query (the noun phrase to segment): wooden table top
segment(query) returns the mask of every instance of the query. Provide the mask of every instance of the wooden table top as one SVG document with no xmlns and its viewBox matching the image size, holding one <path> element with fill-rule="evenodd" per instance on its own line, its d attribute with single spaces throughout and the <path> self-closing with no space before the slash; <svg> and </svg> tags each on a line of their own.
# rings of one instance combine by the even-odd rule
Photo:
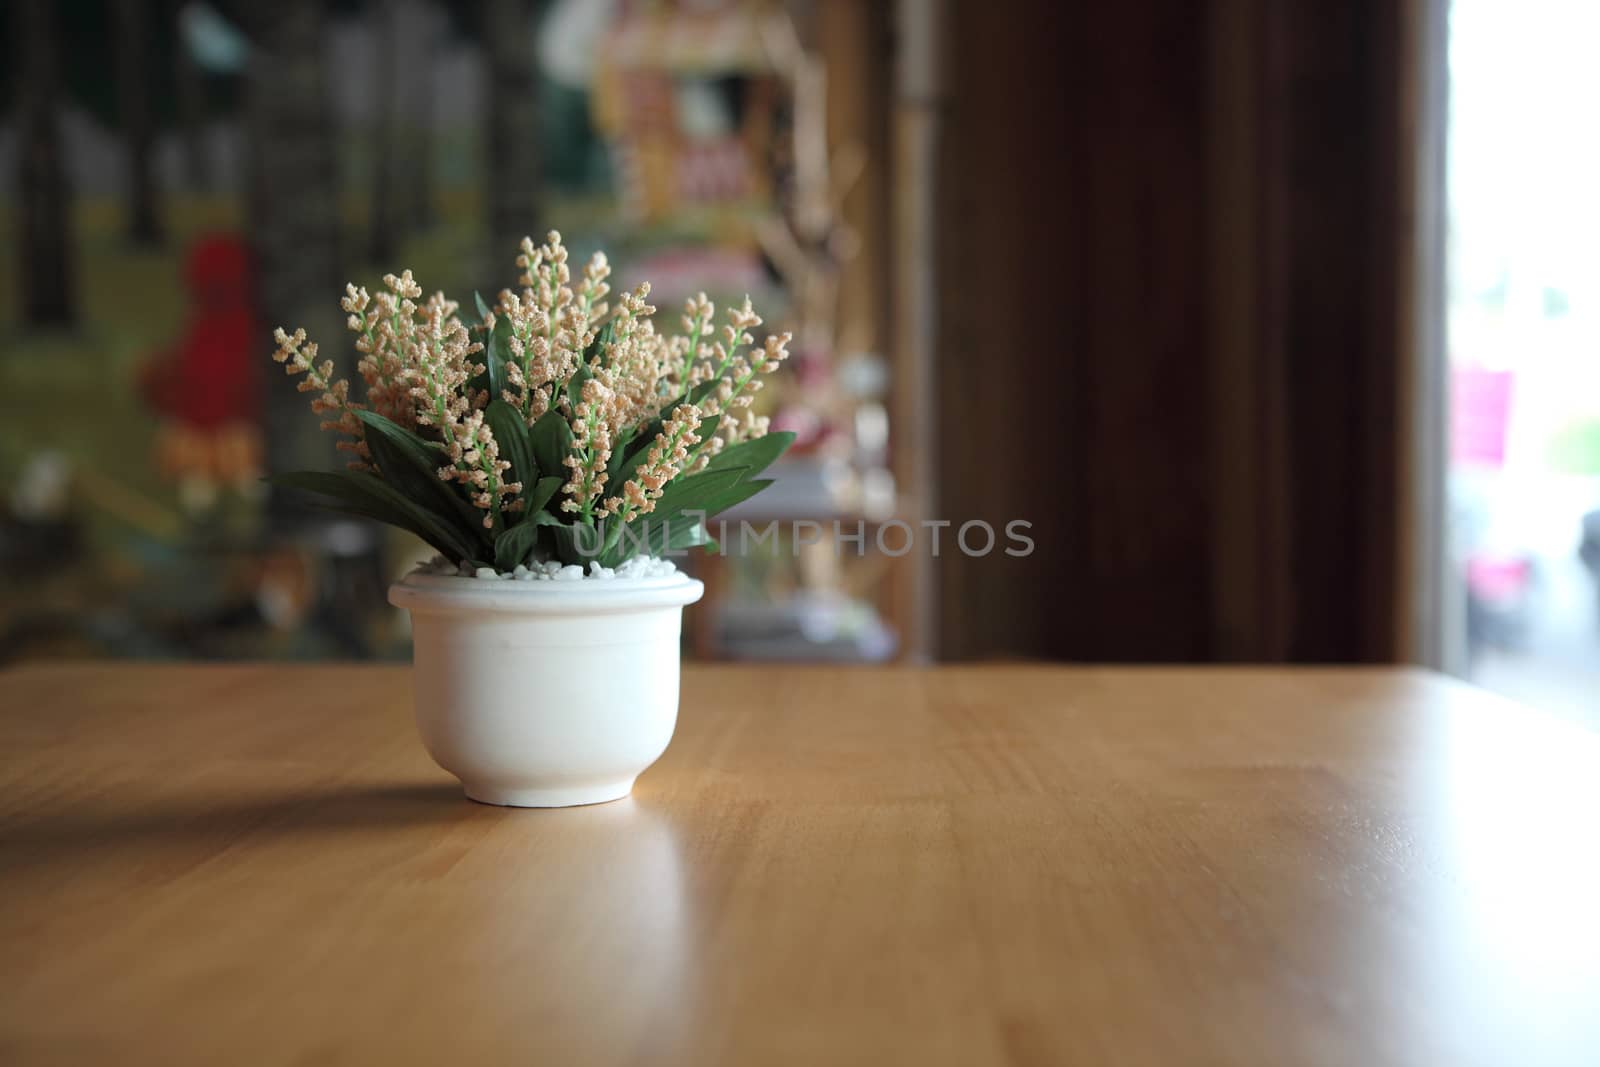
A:
<svg viewBox="0 0 1600 1067">
<path fill-rule="evenodd" d="M 0 674 L 0 1062 L 30 1063 L 389 1064 L 1501 1064 L 1600 1064 L 1600 738 L 1455 683 L 1417 672 L 1372 670 L 688 668 L 678 737 L 628 801 L 560 812 L 499 809 L 468 803 L 413 738 L 405 668 L 61 665 Z"/>
</svg>

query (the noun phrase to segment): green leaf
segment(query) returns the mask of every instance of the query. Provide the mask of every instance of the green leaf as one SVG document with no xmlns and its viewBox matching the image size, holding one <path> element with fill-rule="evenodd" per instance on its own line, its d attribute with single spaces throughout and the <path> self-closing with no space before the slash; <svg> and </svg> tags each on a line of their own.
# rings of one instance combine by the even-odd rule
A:
<svg viewBox="0 0 1600 1067">
<path fill-rule="evenodd" d="M 493 311 L 481 295 L 482 294 L 474 290 L 474 299 L 477 311 L 480 317 L 480 323 L 487 321 Z"/>
<path fill-rule="evenodd" d="M 655 510 L 626 527 L 603 555 L 602 565 L 615 566 L 643 550 L 650 554 L 659 555 L 667 546 L 668 538 L 679 530 L 695 524 L 706 516 L 698 513 L 692 520 L 686 513 L 691 512 L 709 513 L 709 505 L 739 484 L 745 472 L 744 467 L 731 470 L 700 473 L 670 484 L 658 501 Z"/>
<path fill-rule="evenodd" d="M 655 510 L 650 517 L 654 518 L 657 514 L 669 516 L 681 511 L 702 509 L 717 496 L 742 481 L 747 468 L 739 467 L 722 470 L 702 472 L 670 482 L 657 502 Z"/>
<path fill-rule="evenodd" d="M 507 402 L 498 399 L 492 401 L 485 410 L 485 418 L 499 447 L 501 457 L 511 463 L 510 478 L 523 486 L 522 496 L 525 501 L 540 479 L 540 470 L 535 459 L 529 429 L 521 414 Z M 538 508 L 531 505 L 522 514 L 530 514 Z"/>
<path fill-rule="evenodd" d="M 719 378 L 712 378 L 685 392 L 682 392 L 661 406 L 661 414 L 638 429 L 638 437 L 634 437 L 635 451 L 642 451 L 652 445 L 678 406 L 688 403 L 699 403 L 717 391 L 717 383 L 724 380 Z M 794 438 L 794 434 L 789 434 L 790 443 Z"/>
<path fill-rule="evenodd" d="M 613 455 L 613 462 L 608 464 L 608 476 L 607 485 L 611 491 L 620 494 L 624 485 L 633 478 L 639 466 L 648 458 L 649 447 L 640 447 L 620 462 L 616 462 L 618 456 L 623 455 L 626 447 L 616 449 Z"/>
<path fill-rule="evenodd" d="M 725 448 L 710 460 L 704 472 L 740 466 L 748 468 L 747 478 L 758 475 L 789 447 L 795 439 L 794 432 L 782 431 Z M 621 438 L 608 467 L 608 486 L 619 488 L 633 478 L 639 466 L 645 461 L 656 438 L 664 430 L 662 420 L 656 418 L 635 436 Z M 639 446 L 629 451 L 629 443 L 635 439 Z M 616 457 L 624 452 L 627 456 L 619 463 Z"/>
<path fill-rule="evenodd" d="M 628 531 L 602 555 L 601 566 L 615 567 L 641 552 L 658 557 L 668 552 L 703 546 L 716 550 L 718 544 L 710 537 L 704 521 L 681 514 L 666 521 L 647 525 L 641 521 L 631 524 Z"/>
<path fill-rule="evenodd" d="M 691 399 L 687 394 L 681 394 L 661 406 L 661 414 L 639 428 L 634 439 L 634 449 L 628 458 L 633 460 L 636 456 L 641 460 L 649 447 L 664 430 L 665 422 L 677 408 Z M 702 387 L 698 392 L 702 398 L 709 393 Z"/>
<path fill-rule="evenodd" d="M 728 446 L 712 458 L 705 469 L 710 471 L 742 466 L 748 469 L 746 477 L 753 478 L 761 473 L 785 452 L 795 439 L 795 433 L 788 431 L 781 431 Z"/>
<path fill-rule="evenodd" d="M 663 534 L 670 533 L 663 546 L 664 550 L 680 550 L 693 547 L 708 546 L 714 551 L 718 544 L 711 538 L 704 521 L 696 521 L 692 523 L 675 523 L 664 529 Z"/>
<path fill-rule="evenodd" d="M 448 459 L 438 447 L 372 411 L 357 411 L 368 432 L 364 436 L 383 480 L 397 491 L 439 515 L 452 517 L 454 525 L 460 526 L 459 539 L 468 544 L 479 542 L 488 545 L 482 526 L 483 513 L 474 507 L 438 476 L 438 469 L 448 464 Z"/>
<path fill-rule="evenodd" d="M 510 345 L 512 325 L 507 316 L 497 318 L 484 350 L 489 394 L 491 402 L 501 400 L 507 384 L 506 364 L 514 358 Z"/>
<path fill-rule="evenodd" d="M 634 524 L 642 528 L 628 531 L 604 555 L 602 565 L 616 566 L 638 552 L 642 543 L 647 554 L 659 556 L 668 550 L 677 550 L 704 545 L 715 551 L 718 545 L 709 535 L 704 523 L 706 519 L 757 494 L 772 484 L 770 479 L 739 480 L 719 491 L 708 490 L 698 502 L 667 512 L 658 505 L 657 510 Z M 661 501 L 668 501 L 665 493 Z"/>
<path fill-rule="evenodd" d="M 586 365 L 597 357 L 601 358 L 604 366 L 604 358 L 608 345 L 614 341 L 616 320 L 612 319 L 603 325 L 597 333 L 595 338 L 583 353 L 582 363 Z"/>
<path fill-rule="evenodd" d="M 510 571 L 520 564 L 525 563 L 537 540 L 539 532 L 537 524 L 524 523 L 504 531 L 496 540 L 494 546 L 495 568 L 501 571 Z"/>
<path fill-rule="evenodd" d="M 628 445 L 619 450 L 628 452 L 628 459 L 636 459 L 635 466 L 643 457 L 659 435 L 664 431 L 664 419 L 660 415 L 649 422 L 637 427 Z M 669 407 L 662 410 L 669 412 L 673 409 Z"/>
<path fill-rule="evenodd" d="M 699 404 L 715 392 L 719 384 L 725 379 L 720 377 L 716 377 L 703 382 L 673 403 L 677 404 L 687 402 Z M 662 410 L 670 412 L 670 407 Z"/>
<path fill-rule="evenodd" d="M 573 439 L 570 425 L 559 410 L 552 408 L 539 418 L 530 429 L 529 434 L 536 463 L 541 472 L 559 473 L 566 471 L 564 460 L 572 448 Z"/>
<path fill-rule="evenodd" d="M 729 489 L 707 501 L 703 508 L 708 517 L 713 516 L 734 506 L 758 494 L 772 484 L 772 479 L 750 479 L 741 481 Z"/>
<path fill-rule="evenodd" d="M 692 518 L 686 513 L 680 512 L 675 515 L 659 519 L 652 515 L 652 521 L 641 520 L 629 526 L 614 546 L 609 547 L 600 560 L 603 566 L 614 567 L 641 553 L 653 556 L 663 556 L 666 552 L 707 545 L 715 549 L 716 543 L 709 535 L 703 519 L 697 515 Z"/>
<path fill-rule="evenodd" d="M 561 477 L 546 477 L 538 480 L 530 493 L 525 485 L 524 494 L 525 506 L 524 517 L 531 517 L 536 521 L 543 516 L 550 516 L 543 510 L 556 496 L 565 483 Z"/>
<path fill-rule="evenodd" d="M 411 532 L 456 563 L 471 556 L 474 549 L 462 539 L 454 524 L 387 484 L 375 475 L 353 471 L 318 472 L 310 471 L 276 475 L 266 479 L 274 486 L 317 494 L 331 499 L 335 503 L 320 505 L 371 519 Z"/>
<path fill-rule="evenodd" d="M 566 389 L 569 402 L 574 409 L 580 401 L 583 385 L 593 377 L 592 372 L 586 363 L 580 363 L 568 382 Z"/>
<path fill-rule="evenodd" d="M 611 456 L 607 465 L 607 485 L 614 492 L 621 492 L 621 487 L 642 460 L 642 453 L 634 452 L 634 457 L 630 463 L 629 450 L 637 428 L 629 427 L 617 432 Z M 625 469 L 628 477 L 622 476 Z"/>
<path fill-rule="evenodd" d="M 553 523 L 548 525 L 554 537 L 557 556 L 564 565 L 587 566 L 588 562 L 598 557 L 604 533 L 600 527 L 584 524 L 567 524 Z"/>
</svg>

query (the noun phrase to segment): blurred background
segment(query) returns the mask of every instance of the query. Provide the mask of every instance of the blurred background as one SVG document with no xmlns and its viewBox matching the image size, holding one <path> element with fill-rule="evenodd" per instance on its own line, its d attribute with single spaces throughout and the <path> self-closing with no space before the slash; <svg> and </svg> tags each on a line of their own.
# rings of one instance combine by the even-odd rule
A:
<svg viewBox="0 0 1600 1067">
<path fill-rule="evenodd" d="M 646 278 L 671 330 L 685 298 L 704 288 L 721 305 L 749 294 L 770 323 L 798 337 L 790 368 L 761 398 L 774 426 L 799 434 L 778 486 L 747 515 L 855 523 L 892 517 L 898 502 L 888 460 L 886 96 L 888 12 L 874 5 L 521 0 L 234 4 L 153 0 L 26 1 L 8 5 L 9 96 L 0 163 L 12 184 L 4 220 L 0 465 L 6 491 L 0 659 L 55 655 L 247 657 L 405 657 L 405 617 L 384 603 L 386 583 L 430 553 L 400 533 L 309 514 L 260 485 L 262 472 L 336 463 L 304 400 L 267 359 L 272 326 L 302 324 L 348 372 L 354 359 L 336 302 L 347 279 L 376 289 L 383 273 L 411 267 L 424 285 L 464 300 L 514 284 L 519 240 L 558 227 L 579 261 L 603 247 L 627 288 Z M 838 558 L 823 546 L 798 554 L 775 542 L 761 556 L 693 561 L 716 594 L 691 635 L 696 655 L 884 660 L 902 649 L 888 557 Z"/>
<path fill-rule="evenodd" d="M 699 658 L 847 660 L 1034 658 L 1098 661 L 1421 662 L 1600 725 L 1600 268 L 1588 253 L 1600 236 L 1600 145 L 1586 106 L 1600 95 L 1600 12 L 1581 0 L 1123 1 L 977 0 L 279 0 L 9 0 L 0 165 L 9 189 L 0 223 L 0 663 L 41 656 L 404 658 L 409 639 L 383 588 L 428 553 L 394 532 L 313 516 L 260 487 L 262 472 L 324 462 L 327 448 L 302 400 L 268 362 L 272 326 L 302 324 L 348 369 L 338 293 L 409 265 L 427 290 L 495 292 L 513 278 L 517 239 L 558 227 L 578 255 L 604 247 L 626 285 L 648 278 L 664 311 L 701 287 L 721 302 L 744 294 L 799 342 L 763 409 L 799 442 L 742 517 L 865 531 L 864 542 L 795 547 L 792 534 L 757 553 L 688 561 L 710 593 L 689 616 L 688 651 Z M 1031 556 L 954 551 L 953 531 L 969 521 L 1030 523 Z M 881 551 L 874 532 L 902 522 L 919 533 L 910 552 Z"/>
</svg>

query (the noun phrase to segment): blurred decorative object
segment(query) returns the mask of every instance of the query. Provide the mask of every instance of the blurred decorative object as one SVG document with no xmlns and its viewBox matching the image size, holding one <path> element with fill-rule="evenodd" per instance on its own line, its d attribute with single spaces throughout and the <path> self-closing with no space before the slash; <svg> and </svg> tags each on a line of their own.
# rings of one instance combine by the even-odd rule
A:
<svg viewBox="0 0 1600 1067">
<path fill-rule="evenodd" d="M 636 221 L 659 220 L 688 205 L 747 202 L 759 204 L 772 196 L 772 168 L 766 163 L 783 98 L 781 56 L 795 49 L 773 43 L 793 40 L 793 28 L 786 14 L 774 5 L 762 3 L 632 3 L 624 3 L 598 56 L 600 64 L 594 95 L 595 121 L 610 143 L 625 211 Z"/>
<path fill-rule="evenodd" d="M 1592 588 L 1595 595 L 1594 604 L 1596 608 L 1600 609 L 1600 509 L 1585 513 L 1580 522 L 1580 537 L 1577 555 L 1592 579 Z M 1600 623 L 1600 610 L 1597 610 L 1595 621 Z"/>
<path fill-rule="evenodd" d="M 1508 422 L 1515 379 L 1513 372 L 1471 367 L 1454 367 L 1451 372 L 1451 459 L 1456 464 L 1492 469 L 1503 467 L 1505 460 Z"/>
<path fill-rule="evenodd" d="M 10 492 L 11 513 L 14 518 L 27 522 L 44 522 L 57 521 L 66 517 L 70 506 L 71 468 L 66 457 L 57 450 L 44 450 L 29 456 Z"/>
<path fill-rule="evenodd" d="M 4 589 L 8 609 L 14 608 L 21 617 L 26 601 L 10 588 L 10 576 L 56 575 L 81 562 L 85 539 L 81 517 L 73 513 L 73 472 L 66 456 L 55 450 L 42 450 L 27 458 L 9 494 L 7 511 L 0 513 L 0 589 Z M 12 621 L 10 610 L 0 611 L 0 660 L 4 660 L 10 641 L 4 639 Z"/>
<path fill-rule="evenodd" d="M 258 333 L 251 303 L 251 275 L 247 250 L 241 240 L 230 235 L 214 235 L 197 240 L 189 249 L 183 273 L 190 304 L 188 322 L 174 348 L 151 359 L 141 374 L 141 390 L 148 405 L 163 418 L 156 439 L 157 464 L 164 476 L 178 483 L 184 508 L 193 515 L 211 510 L 221 486 L 253 495 L 261 473 L 260 399 L 250 353 Z"/>
<path fill-rule="evenodd" d="M 898 642 L 871 604 L 836 591 L 808 592 L 803 590 L 783 600 L 736 599 L 727 605 L 719 622 L 719 643 L 729 658 L 779 662 L 794 661 L 882 662 L 893 657 Z"/>
<path fill-rule="evenodd" d="M 753 249 L 696 245 L 674 245 L 632 260 L 629 265 L 632 271 L 651 280 L 652 294 L 659 299 L 684 300 L 702 290 L 713 293 L 755 293 L 770 287 L 758 254 Z"/>
<path fill-rule="evenodd" d="M 1550 443 L 1549 463 L 1553 470 L 1574 474 L 1587 475 L 1600 475 L 1600 415 L 1574 418 L 1556 429 Z"/>
<path fill-rule="evenodd" d="M 615 0 L 553 0 L 543 25 L 538 44 L 538 56 L 541 67 L 556 84 L 575 90 L 588 90 L 593 77 L 601 40 L 614 16 Z"/>
<path fill-rule="evenodd" d="M 182 43 L 197 64 L 208 71 L 221 74 L 237 74 L 244 72 L 249 54 L 249 43 L 239 29 L 221 16 L 213 6 L 200 2 L 183 3 L 178 12 L 177 23 Z"/>
<path fill-rule="evenodd" d="M 1526 553 L 1500 554 L 1485 551 L 1472 554 L 1466 560 L 1466 579 L 1469 646 L 1474 655 L 1489 648 L 1507 651 L 1524 647 L 1533 614 L 1532 603 L 1537 577 L 1534 561 Z"/>
<path fill-rule="evenodd" d="M 328 508 L 409 530 L 443 555 L 392 587 L 389 599 L 413 615 L 418 727 L 431 754 L 481 802 L 515 806 L 562 806 L 618 799 L 664 750 L 675 722 L 681 609 L 701 597 L 704 586 L 652 556 L 707 543 L 706 517 L 749 499 L 771 483 L 757 477 L 792 441 L 749 412 L 750 399 L 786 356 L 787 334 L 769 336 L 758 349 L 749 330 L 760 324 L 747 298 L 717 330 L 714 307 L 703 292 L 686 303 L 677 338 L 655 332 L 646 284 L 609 305 L 608 259 L 596 252 L 573 287 L 561 237 L 553 231 L 541 247 L 523 239 L 519 293 L 504 289 L 492 307 L 478 296 L 479 325 L 468 327 L 441 292 L 425 300 L 410 271 L 385 277 L 386 292 L 348 286 L 343 304 L 356 341 L 366 400 L 359 404 L 302 331 L 277 330 L 277 359 L 293 375 L 353 459 L 349 470 L 278 475 L 277 484 L 318 494 Z"/>
</svg>

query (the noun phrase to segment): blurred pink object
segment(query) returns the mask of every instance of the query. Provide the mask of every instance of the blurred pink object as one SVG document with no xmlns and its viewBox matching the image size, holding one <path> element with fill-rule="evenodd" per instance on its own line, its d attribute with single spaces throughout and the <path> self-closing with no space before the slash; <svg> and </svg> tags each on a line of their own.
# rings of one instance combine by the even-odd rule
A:
<svg viewBox="0 0 1600 1067">
<path fill-rule="evenodd" d="M 654 303 L 667 307 L 701 290 L 728 296 L 758 292 L 768 285 L 758 256 L 746 249 L 691 246 L 678 246 L 660 250 L 629 263 L 625 271 L 628 277 L 650 277 Z"/>
<path fill-rule="evenodd" d="M 1497 468 L 1504 465 L 1508 422 L 1513 383 L 1513 372 L 1487 370 L 1475 367 L 1458 367 L 1451 370 L 1450 428 L 1452 464 Z"/>
<path fill-rule="evenodd" d="M 1526 591 L 1531 579 L 1531 562 L 1525 556 L 1479 554 L 1469 557 L 1466 562 L 1467 582 L 1470 591 L 1487 604 L 1502 605 L 1514 603 Z"/>
<path fill-rule="evenodd" d="M 796 406 L 781 408 L 772 416 L 770 429 L 775 432 L 794 432 L 797 438 L 791 448 L 798 455 L 818 445 L 825 435 L 825 426 L 817 413 L 805 408 Z"/>
</svg>

